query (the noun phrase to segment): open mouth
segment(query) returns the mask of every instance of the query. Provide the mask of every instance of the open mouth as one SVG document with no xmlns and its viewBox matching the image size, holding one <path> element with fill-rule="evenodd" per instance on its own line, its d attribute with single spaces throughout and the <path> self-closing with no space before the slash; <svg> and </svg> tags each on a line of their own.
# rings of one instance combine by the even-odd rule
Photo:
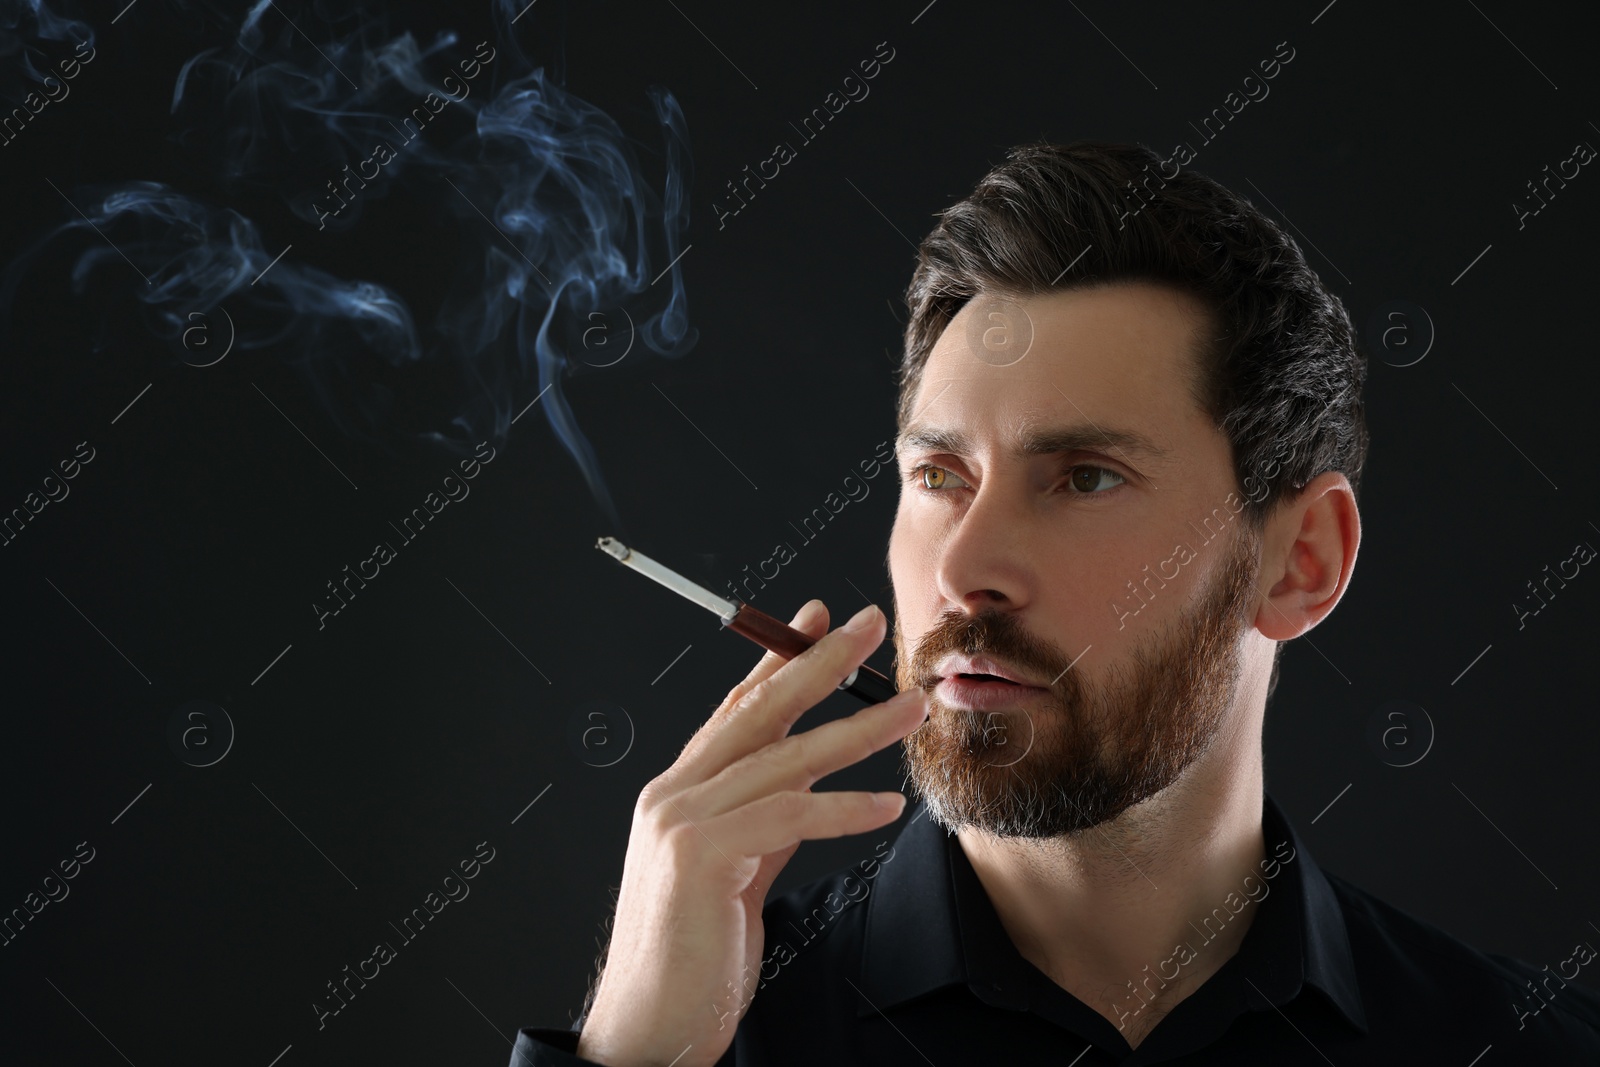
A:
<svg viewBox="0 0 1600 1067">
<path fill-rule="evenodd" d="M 1015 710 L 1025 704 L 1036 704 L 1048 698 L 1048 689 L 1030 685 L 984 672 L 964 672 L 943 677 L 934 690 L 944 706 L 975 711 Z"/>
</svg>

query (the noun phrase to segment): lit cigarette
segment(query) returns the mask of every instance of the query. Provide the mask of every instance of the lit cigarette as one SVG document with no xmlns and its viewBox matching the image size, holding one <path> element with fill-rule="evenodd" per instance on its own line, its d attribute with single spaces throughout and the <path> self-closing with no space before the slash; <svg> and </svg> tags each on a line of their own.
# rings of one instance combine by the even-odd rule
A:
<svg viewBox="0 0 1600 1067">
<path fill-rule="evenodd" d="M 815 643 L 812 637 L 743 602 L 722 597 L 611 537 L 598 539 L 596 547 L 608 553 L 620 562 L 717 615 L 722 625 L 786 659 L 793 659 Z M 838 687 L 870 704 L 886 701 L 895 695 L 896 687 L 886 676 L 863 664 L 852 672 Z"/>
</svg>

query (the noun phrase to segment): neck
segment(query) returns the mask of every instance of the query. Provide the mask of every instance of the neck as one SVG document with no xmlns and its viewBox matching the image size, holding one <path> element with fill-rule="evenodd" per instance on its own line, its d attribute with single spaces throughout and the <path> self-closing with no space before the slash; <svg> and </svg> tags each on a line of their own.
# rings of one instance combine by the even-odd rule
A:
<svg viewBox="0 0 1600 1067">
<path fill-rule="evenodd" d="M 1107 823 L 1064 839 L 994 838 L 968 827 L 957 831 L 961 846 L 1018 951 L 1060 986 L 1119 1026 L 1131 1044 L 1235 954 L 1256 912 L 1242 884 L 1266 855 L 1262 833 L 1263 779 L 1259 744 L 1234 744 L 1219 735 L 1217 743 L 1170 788 Z"/>
</svg>

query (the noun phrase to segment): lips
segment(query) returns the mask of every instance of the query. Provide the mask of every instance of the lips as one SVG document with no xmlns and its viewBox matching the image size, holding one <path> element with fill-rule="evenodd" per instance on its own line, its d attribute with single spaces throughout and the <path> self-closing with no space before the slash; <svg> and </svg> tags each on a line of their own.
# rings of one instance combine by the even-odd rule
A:
<svg viewBox="0 0 1600 1067">
<path fill-rule="evenodd" d="M 1048 690 L 1040 687 L 1028 686 L 990 676 L 971 676 L 960 674 L 954 676 L 941 678 L 934 692 L 945 706 L 982 711 L 1013 709 L 1048 696 Z"/>
<path fill-rule="evenodd" d="M 944 705 L 982 711 L 1015 708 L 1048 695 L 1049 687 L 1045 684 L 1037 682 L 1026 673 L 992 657 L 951 654 L 943 658 L 938 665 L 939 681 L 934 689 Z"/>
<path fill-rule="evenodd" d="M 981 685 L 1008 685 L 1027 688 L 1047 688 L 1024 673 L 992 657 L 951 655 L 944 658 L 939 665 L 938 672 L 941 681 L 956 680 Z"/>
</svg>

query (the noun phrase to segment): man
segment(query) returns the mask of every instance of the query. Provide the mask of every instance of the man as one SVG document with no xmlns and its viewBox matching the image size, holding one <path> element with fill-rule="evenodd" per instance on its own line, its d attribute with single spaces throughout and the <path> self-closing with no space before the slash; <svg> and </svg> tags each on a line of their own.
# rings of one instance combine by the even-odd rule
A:
<svg viewBox="0 0 1600 1067">
<path fill-rule="evenodd" d="M 1482 954 L 1319 869 L 1264 788 L 1261 734 L 1282 645 L 1326 618 L 1349 585 L 1361 536 L 1356 494 L 1367 444 L 1360 393 L 1365 371 L 1345 309 L 1310 270 L 1294 242 L 1247 202 L 1200 175 L 1168 171 L 1142 147 L 1085 143 L 1020 146 L 925 238 L 911 286 L 896 440 L 902 491 L 886 558 L 894 589 L 897 699 L 799 734 L 790 727 L 881 642 L 883 618 L 871 608 L 832 634 L 817 601 L 792 623 L 822 640 L 791 662 L 768 655 L 638 800 L 608 957 L 577 1031 L 522 1030 L 513 1064 L 1025 1063 L 1338 1064 L 1600 1063 L 1600 997 L 1523 962 Z M 765 903 L 766 890 L 802 840 L 873 831 L 901 813 L 866 793 L 810 792 L 813 782 L 903 738 L 906 773 L 922 801 L 887 853 Z"/>
</svg>

